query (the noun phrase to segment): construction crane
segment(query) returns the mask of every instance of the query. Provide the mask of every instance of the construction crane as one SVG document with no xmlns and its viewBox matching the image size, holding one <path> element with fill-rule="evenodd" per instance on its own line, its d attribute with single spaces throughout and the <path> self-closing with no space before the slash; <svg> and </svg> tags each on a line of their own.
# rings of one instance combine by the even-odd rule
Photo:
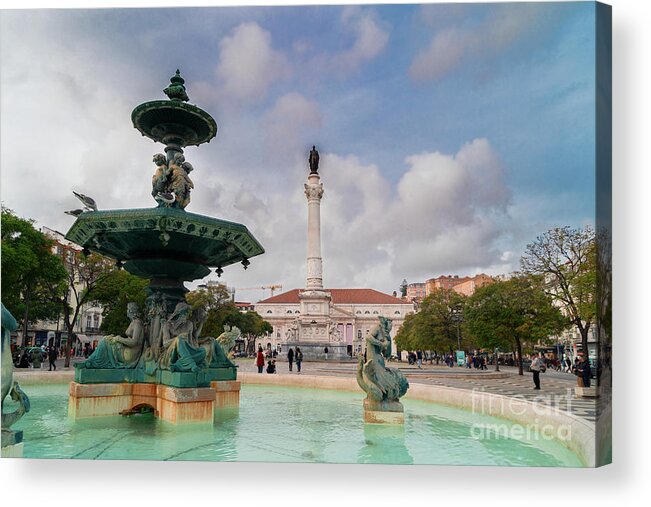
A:
<svg viewBox="0 0 651 507">
<path fill-rule="evenodd" d="M 233 299 L 235 299 L 235 293 L 238 291 L 259 290 L 263 290 L 269 289 L 271 292 L 271 297 L 273 297 L 275 290 L 282 290 L 282 284 L 272 284 L 268 285 L 255 287 L 243 288 L 232 288 L 233 294 Z"/>
</svg>

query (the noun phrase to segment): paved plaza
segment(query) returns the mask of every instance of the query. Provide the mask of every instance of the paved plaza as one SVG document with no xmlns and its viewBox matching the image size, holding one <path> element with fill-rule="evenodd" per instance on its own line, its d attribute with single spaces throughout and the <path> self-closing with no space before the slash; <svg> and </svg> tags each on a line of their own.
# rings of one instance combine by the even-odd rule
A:
<svg viewBox="0 0 651 507">
<path fill-rule="evenodd" d="M 389 366 L 401 369 L 411 383 L 418 383 L 479 391 L 524 399 L 534 402 L 556 407 L 594 423 L 599 403 L 606 403 L 600 398 L 578 398 L 573 395 L 577 377 L 571 374 L 549 370 L 541 376 L 541 391 L 534 391 L 531 373 L 526 372 L 521 376 L 517 374 L 517 368 L 501 366 L 499 374 L 491 367 L 484 371 L 455 367 L 451 368 L 441 365 L 432 365 L 426 364 L 420 369 L 405 362 L 391 362 Z M 348 362 L 303 362 L 301 374 L 305 375 L 355 377 L 357 365 L 355 361 Z M 49 379 L 58 382 L 72 380 L 75 368 L 63 368 L 63 359 L 57 359 L 57 375 L 48 371 L 46 363 L 41 369 L 16 369 L 14 376 L 19 382 L 34 375 L 39 375 L 39 382 Z M 258 371 L 253 359 L 236 359 L 240 372 L 254 373 Z M 277 360 L 277 375 L 298 375 L 295 364 L 291 373 L 286 362 L 280 356 Z M 72 363 L 83 359 L 75 358 Z"/>
</svg>

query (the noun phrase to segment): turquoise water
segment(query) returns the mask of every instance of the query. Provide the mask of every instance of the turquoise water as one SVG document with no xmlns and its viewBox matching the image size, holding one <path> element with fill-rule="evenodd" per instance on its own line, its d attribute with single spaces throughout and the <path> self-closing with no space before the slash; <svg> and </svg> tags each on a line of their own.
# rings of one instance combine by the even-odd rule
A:
<svg viewBox="0 0 651 507">
<path fill-rule="evenodd" d="M 436 404 L 405 399 L 405 427 L 364 425 L 361 393 L 268 386 L 242 385 L 240 409 L 226 413 L 211 427 L 176 426 L 160 421 L 150 415 L 102 418 L 72 422 L 67 419 L 67 385 L 25 386 L 33 408 L 14 427 L 24 430 L 24 456 L 30 458 L 51 458 L 294 462 L 476 465 L 549 466 L 583 466 L 578 457 L 559 443 L 530 435 L 529 439 L 506 438 L 502 432 L 477 432 L 472 425 L 499 424 L 506 432 L 513 427 L 508 422 Z"/>
</svg>

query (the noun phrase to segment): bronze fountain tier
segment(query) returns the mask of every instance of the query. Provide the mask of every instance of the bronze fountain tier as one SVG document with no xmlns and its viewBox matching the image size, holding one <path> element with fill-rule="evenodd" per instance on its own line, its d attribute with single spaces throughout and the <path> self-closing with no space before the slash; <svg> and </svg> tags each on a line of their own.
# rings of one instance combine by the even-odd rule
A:
<svg viewBox="0 0 651 507">
<path fill-rule="evenodd" d="M 183 148 L 209 142 L 217 133 L 216 121 L 205 111 L 189 103 L 183 79 L 177 70 L 165 92 L 169 99 L 147 102 L 135 107 L 131 116 L 135 128 L 154 141 L 165 144 L 165 154 L 154 154 L 155 171 L 152 180 L 152 195 L 158 207 L 143 209 L 98 210 L 93 199 L 77 194 L 87 208 L 71 213 L 78 217 L 65 238 L 83 247 L 84 253 L 95 252 L 117 261 L 118 266 L 137 276 L 150 280 L 146 314 L 141 318 L 136 308 L 130 316 L 133 324 L 122 337 L 111 337 L 86 361 L 77 365 L 75 380 L 79 383 L 134 382 L 154 382 L 179 387 L 207 386 L 210 381 L 236 379 L 235 366 L 225 358 L 228 351 L 221 350 L 218 341 L 208 342 L 200 335 L 206 312 L 186 308 L 184 282 L 206 277 L 214 267 L 220 276 L 224 267 L 239 262 L 247 269 L 250 258 L 264 253 L 264 249 L 244 225 L 184 211 L 194 185 L 189 175 L 193 168 L 183 155 Z M 227 369 L 221 372 L 211 371 L 218 367 Z"/>
</svg>

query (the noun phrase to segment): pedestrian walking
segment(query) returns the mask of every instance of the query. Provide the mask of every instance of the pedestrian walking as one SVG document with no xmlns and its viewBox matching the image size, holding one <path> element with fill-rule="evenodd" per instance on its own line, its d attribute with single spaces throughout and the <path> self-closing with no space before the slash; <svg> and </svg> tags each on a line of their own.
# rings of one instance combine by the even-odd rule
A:
<svg viewBox="0 0 651 507">
<path fill-rule="evenodd" d="M 580 361 L 579 361 L 577 369 L 579 377 L 582 381 L 584 387 L 589 388 L 591 385 L 591 378 L 592 374 L 591 369 L 589 362 L 585 357 L 581 357 Z"/>
<path fill-rule="evenodd" d="M 263 372 L 265 361 L 262 347 L 260 346 L 259 346 L 256 359 L 256 365 L 258 369 L 258 373 L 263 373 Z"/>
<path fill-rule="evenodd" d="M 295 359 L 297 368 L 297 371 L 300 375 L 301 371 L 301 366 L 303 358 L 303 353 L 301 352 L 299 347 L 296 347 Z"/>
<path fill-rule="evenodd" d="M 421 350 L 417 350 L 416 352 L 417 362 L 418 368 L 421 369 L 422 368 L 422 364 L 423 354 Z"/>
<path fill-rule="evenodd" d="M 287 355 L 288 360 L 289 370 L 291 372 L 293 367 L 294 357 L 294 350 L 291 348 L 290 348 Z"/>
<path fill-rule="evenodd" d="M 48 350 L 48 354 L 47 354 L 49 365 L 49 371 L 52 371 L 53 368 L 55 372 L 56 370 L 56 366 L 57 352 L 56 347 L 52 346 L 50 346 Z"/>
<path fill-rule="evenodd" d="M 539 358 L 538 354 L 533 354 L 533 360 L 531 364 L 530 368 L 533 374 L 533 379 L 535 387 L 533 388 L 536 390 L 540 390 L 540 373 L 543 368 L 543 361 Z"/>
</svg>

